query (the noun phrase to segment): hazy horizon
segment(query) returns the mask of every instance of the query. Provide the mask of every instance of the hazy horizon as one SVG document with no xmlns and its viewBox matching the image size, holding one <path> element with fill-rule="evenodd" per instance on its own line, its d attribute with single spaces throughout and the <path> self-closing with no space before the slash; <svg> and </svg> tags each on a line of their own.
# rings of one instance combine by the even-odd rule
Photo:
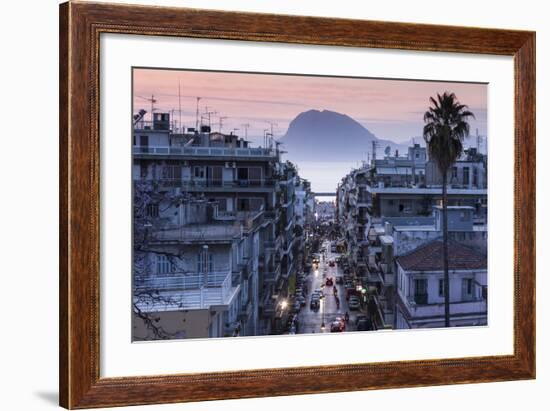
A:
<svg viewBox="0 0 550 411">
<path fill-rule="evenodd" d="M 263 144 L 263 131 L 270 128 L 270 123 L 277 123 L 274 127 L 275 138 L 281 138 L 287 130 L 290 122 L 300 113 L 310 110 L 329 110 L 350 116 L 379 138 L 407 144 L 411 138 L 422 136 L 423 114 L 429 105 L 429 97 L 445 91 L 453 91 L 461 103 L 468 105 L 476 118 L 470 122 L 472 133 L 478 128 L 481 135 L 487 135 L 487 84 L 404 80 L 270 74 L 154 69 L 139 68 L 133 70 L 133 94 L 134 112 L 142 108 L 149 112 L 151 104 L 148 100 L 154 95 L 156 111 L 172 112 L 175 121 L 180 119 L 179 110 L 178 84 L 181 92 L 181 121 L 187 127 L 194 127 L 196 115 L 196 96 L 200 97 L 199 110 L 202 115 L 206 111 L 216 111 L 212 116 L 213 130 L 219 130 L 219 117 L 223 115 L 223 132 L 235 131 L 239 135 L 244 136 L 244 124 L 250 124 L 247 137 L 255 144 Z"/>
</svg>

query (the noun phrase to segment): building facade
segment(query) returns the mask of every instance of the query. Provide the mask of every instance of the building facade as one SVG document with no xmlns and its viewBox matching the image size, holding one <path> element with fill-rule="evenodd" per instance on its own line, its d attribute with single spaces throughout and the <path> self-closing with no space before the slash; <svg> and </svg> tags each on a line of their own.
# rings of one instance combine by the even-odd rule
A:
<svg viewBox="0 0 550 411">
<path fill-rule="evenodd" d="M 415 277 L 409 266 L 398 266 L 397 262 L 401 256 L 412 253 L 430 243 L 442 239 L 442 211 L 441 206 L 442 176 L 434 171 L 435 163 L 426 156 L 426 149 L 415 143 L 404 157 L 386 155 L 384 159 L 373 159 L 370 163 L 352 171 L 342 179 L 337 190 L 337 217 L 341 236 L 344 240 L 348 258 L 355 274 L 362 279 L 373 301 L 379 327 L 397 328 L 422 326 L 420 322 L 402 320 L 413 318 L 413 313 L 397 307 L 411 307 L 403 302 L 410 297 L 398 289 L 403 276 Z M 486 157 L 477 153 L 475 149 L 467 149 L 461 159 L 454 164 L 448 177 L 448 236 L 454 243 L 474 250 L 484 256 L 487 249 L 487 180 Z M 483 323 L 483 309 L 478 318 L 471 321 Z M 480 279 L 476 294 L 486 285 Z M 400 291 L 404 296 L 399 303 Z M 442 262 L 442 253 L 438 258 Z"/>
<path fill-rule="evenodd" d="M 288 294 L 289 281 L 300 267 L 293 260 L 300 245 L 295 227 L 296 185 L 299 177 L 293 164 L 282 162 L 279 150 L 272 147 L 250 147 L 248 142 L 236 135 L 211 132 L 208 126 L 176 133 L 171 131 L 169 113 L 154 113 L 153 122 L 146 122 L 141 118 L 134 122 L 133 149 L 134 213 L 134 335 L 136 339 L 209 337 L 248 335 L 263 335 L 277 332 L 284 313 L 282 301 Z"/>
</svg>

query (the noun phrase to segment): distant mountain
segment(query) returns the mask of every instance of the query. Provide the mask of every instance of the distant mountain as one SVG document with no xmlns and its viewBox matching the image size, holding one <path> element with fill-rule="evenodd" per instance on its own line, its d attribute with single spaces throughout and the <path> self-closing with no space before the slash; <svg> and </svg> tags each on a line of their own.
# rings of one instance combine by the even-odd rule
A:
<svg viewBox="0 0 550 411">
<path fill-rule="evenodd" d="M 278 142 L 283 143 L 282 149 L 287 151 L 286 157 L 292 161 L 350 161 L 354 162 L 367 159 L 367 152 L 372 152 L 372 142 L 377 141 L 377 157 L 382 158 L 385 147 L 390 146 L 392 153 L 397 149 L 402 153 L 406 152 L 407 147 L 387 140 L 380 140 L 366 128 L 358 122 L 347 115 L 327 110 L 310 110 L 301 113 L 290 122 L 287 132 Z"/>
</svg>

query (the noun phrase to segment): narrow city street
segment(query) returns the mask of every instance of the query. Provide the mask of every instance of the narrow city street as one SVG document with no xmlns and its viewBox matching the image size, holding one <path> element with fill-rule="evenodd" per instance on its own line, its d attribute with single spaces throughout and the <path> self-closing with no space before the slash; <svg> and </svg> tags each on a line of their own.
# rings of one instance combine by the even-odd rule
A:
<svg viewBox="0 0 550 411">
<path fill-rule="evenodd" d="M 306 280 L 307 287 L 306 306 L 301 309 L 298 318 L 299 327 L 298 334 L 331 332 L 331 324 L 337 317 L 344 318 L 347 311 L 349 315 L 349 320 L 344 331 L 356 331 L 355 323 L 356 317 L 359 311 L 351 311 L 348 306 L 348 302 L 345 297 L 345 289 L 343 284 L 336 284 L 336 278 L 339 277 L 343 278 L 344 274 L 340 265 L 334 263 L 334 266 L 330 266 L 330 261 L 336 261 L 340 254 L 331 251 L 331 241 L 326 241 L 322 244 L 325 251 L 320 253 L 320 263 L 314 265 Z M 312 295 L 316 290 L 321 290 L 325 296 L 321 298 L 319 308 L 313 309 L 310 306 Z M 337 302 L 334 294 L 332 285 L 326 285 L 326 279 L 331 277 L 337 290 L 336 296 L 340 299 L 340 306 L 337 308 Z M 324 329 L 321 328 L 324 322 Z"/>
</svg>

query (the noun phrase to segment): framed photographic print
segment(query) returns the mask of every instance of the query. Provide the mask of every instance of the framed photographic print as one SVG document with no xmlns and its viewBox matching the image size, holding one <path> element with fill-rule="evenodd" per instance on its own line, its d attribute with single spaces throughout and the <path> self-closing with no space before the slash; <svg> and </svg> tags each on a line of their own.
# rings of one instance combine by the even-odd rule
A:
<svg viewBox="0 0 550 411">
<path fill-rule="evenodd" d="M 66 408 L 82 408 L 526 379 L 535 377 L 535 36 L 533 32 L 138 6 L 69 2 L 60 6 L 60 404 Z"/>
</svg>

